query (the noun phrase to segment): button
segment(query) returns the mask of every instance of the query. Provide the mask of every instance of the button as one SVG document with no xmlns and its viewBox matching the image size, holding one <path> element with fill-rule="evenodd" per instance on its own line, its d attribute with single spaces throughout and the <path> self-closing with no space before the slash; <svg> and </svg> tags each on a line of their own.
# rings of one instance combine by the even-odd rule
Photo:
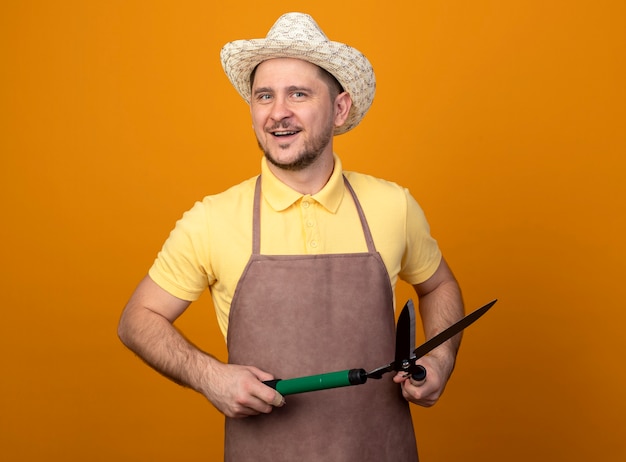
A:
<svg viewBox="0 0 626 462">
<path fill-rule="evenodd" d="M 306 201 L 303 201 L 302 203 L 302 207 L 304 208 L 308 208 L 310 205 L 310 203 Z"/>
<path fill-rule="evenodd" d="M 316 241 L 312 241 L 311 240 L 310 245 L 312 248 L 317 248 L 318 245 Z"/>
<path fill-rule="evenodd" d="M 309 220 L 309 221 L 306 222 L 307 227 L 312 227 L 314 226 L 314 222 Z"/>
</svg>

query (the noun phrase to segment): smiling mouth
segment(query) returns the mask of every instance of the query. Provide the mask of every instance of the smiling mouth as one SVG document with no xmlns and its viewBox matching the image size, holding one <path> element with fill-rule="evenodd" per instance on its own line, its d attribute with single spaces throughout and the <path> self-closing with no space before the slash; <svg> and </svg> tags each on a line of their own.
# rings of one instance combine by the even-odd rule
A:
<svg viewBox="0 0 626 462">
<path fill-rule="evenodd" d="M 277 132 L 272 132 L 272 135 L 276 137 L 282 137 L 291 136 L 296 134 L 300 132 L 298 131 L 275 131 Z"/>
</svg>

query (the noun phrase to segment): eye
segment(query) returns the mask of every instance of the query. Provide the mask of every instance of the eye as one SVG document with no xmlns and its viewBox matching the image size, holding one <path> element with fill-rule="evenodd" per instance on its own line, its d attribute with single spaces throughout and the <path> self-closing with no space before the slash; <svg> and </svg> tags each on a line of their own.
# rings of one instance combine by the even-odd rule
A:
<svg viewBox="0 0 626 462">
<path fill-rule="evenodd" d="M 253 100 L 251 101 L 254 103 L 259 105 L 263 105 L 267 104 L 272 101 L 273 98 L 271 93 L 259 93 L 255 95 Z"/>
</svg>

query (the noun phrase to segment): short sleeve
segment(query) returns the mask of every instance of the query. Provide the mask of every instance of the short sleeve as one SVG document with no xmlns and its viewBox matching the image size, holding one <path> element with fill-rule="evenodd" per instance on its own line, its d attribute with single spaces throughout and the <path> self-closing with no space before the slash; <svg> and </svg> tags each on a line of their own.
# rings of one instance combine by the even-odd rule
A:
<svg viewBox="0 0 626 462">
<path fill-rule="evenodd" d="M 418 284 L 424 282 L 432 276 L 438 268 L 441 261 L 442 255 L 437 242 L 430 234 L 430 227 L 423 211 L 419 204 L 412 196 L 409 191 L 405 189 L 407 209 L 406 212 L 406 244 L 399 275 L 400 279 L 405 281 L 412 285 Z"/>
<path fill-rule="evenodd" d="M 162 288 L 171 294 L 183 300 L 194 301 L 198 299 L 203 291 L 213 282 L 207 265 L 209 260 L 207 240 L 209 230 L 205 205 L 201 202 L 197 202 L 189 211 L 185 212 L 170 234 L 149 271 L 149 276 Z"/>
</svg>

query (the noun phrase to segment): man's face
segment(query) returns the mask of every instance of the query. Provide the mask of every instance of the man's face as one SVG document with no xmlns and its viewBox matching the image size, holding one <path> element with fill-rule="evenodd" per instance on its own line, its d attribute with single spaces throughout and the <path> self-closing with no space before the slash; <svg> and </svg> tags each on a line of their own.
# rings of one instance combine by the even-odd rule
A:
<svg viewBox="0 0 626 462">
<path fill-rule="evenodd" d="M 257 67 L 251 91 L 251 111 L 253 126 L 259 144 L 269 162 L 282 169 L 295 171 L 304 169 L 312 164 L 322 155 L 332 155 L 332 138 L 337 116 L 328 85 L 321 77 L 318 67 L 308 62 L 297 59 L 279 58 L 263 62 Z"/>
</svg>

